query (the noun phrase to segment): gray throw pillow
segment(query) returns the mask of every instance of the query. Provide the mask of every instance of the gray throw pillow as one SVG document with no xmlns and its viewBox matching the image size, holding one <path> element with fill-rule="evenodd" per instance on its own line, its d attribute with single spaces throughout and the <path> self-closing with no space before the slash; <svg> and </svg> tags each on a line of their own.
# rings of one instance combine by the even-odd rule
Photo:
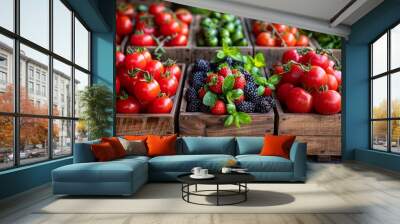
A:
<svg viewBox="0 0 400 224">
<path fill-rule="evenodd" d="M 140 140 L 127 140 L 123 138 L 119 138 L 120 141 L 125 150 L 126 150 L 127 156 L 130 155 L 135 155 L 146 156 L 147 154 L 147 149 L 144 141 Z"/>
</svg>

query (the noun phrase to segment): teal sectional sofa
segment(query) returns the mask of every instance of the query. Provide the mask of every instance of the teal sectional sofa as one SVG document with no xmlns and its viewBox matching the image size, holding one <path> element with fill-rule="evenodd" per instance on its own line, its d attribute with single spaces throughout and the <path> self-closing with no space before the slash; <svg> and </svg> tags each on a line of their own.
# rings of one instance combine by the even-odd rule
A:
<svg viewBox="0 0 400 224">
<path fill-rule="evenodd" d="M 264 137 L 182 137 L 177 139 L 177 155 L 151 157 L 141 156 L 128 156 L 121 159 L 105 162 L 96 162 L 90 146 L 98 141 L 79 143 L 75 144 L 74 163 L 69 165 L 58 168 L 52 171 L 53 194 L 82 195 L 132 195 L 143 185 L 148 182 L 176 181 L 178 175 L 190 172 L 193 167 L 199 166 L 208 169 L 212 172 L 218 172 L 230 160 L 236 160 L 240 167 L 245 168 L 256 177 L 256 181 L 263 182 L 304 182 L 306 178 L 306 144 L 297 142 L 292 145 L 289 159 L 272 156 L 258 156 L 263 145 Z"/>
</svg>

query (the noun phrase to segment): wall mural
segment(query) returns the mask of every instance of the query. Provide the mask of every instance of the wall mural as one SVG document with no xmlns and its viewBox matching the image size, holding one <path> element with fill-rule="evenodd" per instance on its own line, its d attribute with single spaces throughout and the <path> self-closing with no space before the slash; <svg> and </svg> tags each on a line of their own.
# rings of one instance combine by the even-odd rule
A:
<svg viewBox="0 0 400 224">
<path fill-rule="evenodd" d="M 174 4 L 167 2 L 135 1 L 117 1 L 116 38 L 117 51 L 116 55 L 117 135 L 164 134 L 178 133 L 183 136 L 259 136 L 266 134 L 296 135 L 298 141 L 308 142 L 308 154 L 324 158 L 341 157 L 341 100 L 342 88 L 340 37 L 309 31 L 286 25 L 253 20 L 228 14 Z"/>
</svg>

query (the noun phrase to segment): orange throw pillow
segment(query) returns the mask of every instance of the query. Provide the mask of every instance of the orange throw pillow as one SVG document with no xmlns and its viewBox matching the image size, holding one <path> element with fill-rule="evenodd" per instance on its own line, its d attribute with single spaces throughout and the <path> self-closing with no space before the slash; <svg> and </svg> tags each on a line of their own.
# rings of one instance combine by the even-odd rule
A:
<svg viewBox="0 0 400 224">
<path fill-rule="evenodd" d="M 114 150 L 112 146 L 109 142 L 104 142 L 97 144 L 93 144 L 91 145 L 91 149 L 96 159 L 96 160 L 100 162 L 113 160 L 117 158 L 117 157 Z"/>
<path fill-rule="evenodd" d="M 283 135 L 278 136 L 270 135 L 265 135 L 264 140 L 264 144 L 262 149 L 260 153 L 260 155 L 265 156 L 278 156 L 283 157 L 289 159 L 290 151 L 290 149 L 295 139 L 295 136 Z"/>
<path fill-rule="evenodd" d="M 115 154 L 117 157 L 118 158 L 125 157 L 126 155 L 126 151 L 121 143 L 117 137 L 104 137 L 100 140 L 103 142 L 109 142 L 114 150 Z"/>
<path fill-rule="evenodd" d="M 146 140 L 148 149 L 148 156 L 155 157 L 153 156 L 170 155 L 175 155 L 176 153 L 176 143 L 177 135 L 158 136 L 154 135 L 149 135 Z"/>
<path fill-rule="evenodd" d="M 135 141 L 137 140 L 142 141 L 146 141 L 146 140 L 148 136 L 144 135 L 145 136 L 123 136 L 124 139 L 131 141 Z"/>
</svg>

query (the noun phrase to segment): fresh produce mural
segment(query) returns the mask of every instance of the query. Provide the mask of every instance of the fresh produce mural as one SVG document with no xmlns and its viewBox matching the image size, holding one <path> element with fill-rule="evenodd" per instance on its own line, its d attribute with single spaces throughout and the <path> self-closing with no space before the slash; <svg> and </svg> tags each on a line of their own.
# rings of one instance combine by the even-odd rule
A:
<svg viewBox="0 0 400 224">
<path fill-rule="evenodd" d="M 287 25 L 248 19 L 229 14 L 182 6 L 167 2 L 151 2 L 138 0 L 133 3 L 129 1 L 118 1 L 116 16 L 116 80 L 117 134 L 170 134 L 218 136 L 231 135 L 261 135 L 268 133 L 297 135 L 297 140 L 307 142 L 310 155 L 340 155 L 342 90 L 342 77 L 340 59 L 340 50 L 341 38 L 334 36 L 310 31 Z M 375 129 L 384 129 L 376 124 Z"/>
</svg>

